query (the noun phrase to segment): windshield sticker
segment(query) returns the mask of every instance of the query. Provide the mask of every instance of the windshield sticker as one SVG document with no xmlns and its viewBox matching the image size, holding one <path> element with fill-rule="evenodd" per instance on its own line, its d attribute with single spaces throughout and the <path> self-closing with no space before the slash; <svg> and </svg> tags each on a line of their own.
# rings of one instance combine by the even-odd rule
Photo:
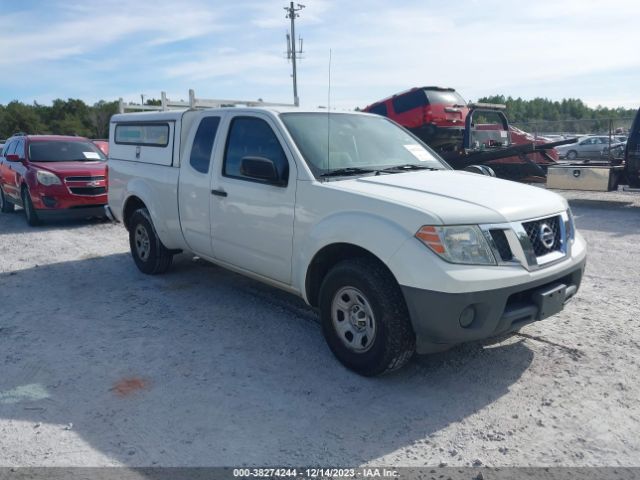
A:
<svg viewBox="0 0 640 480">
<path fill-rule="evenodd" d="M 500 132 L 500 136 L 504 138 L 508 137 L 507 136 L 507 131 L 503 131 L 505 130 L 501 131 Z"/>
<path fill-rule="evenodd" d="M 432 161 L 433 159 L 432 155 L 425 149 L 421 146 L 417 144 L 412 144 L 408 145 L 403 145 L 414 157 L 420 161 Z"/>
<path fill-rule="evenodd" d="M 99 154 L 96 152 L 83 152 L 84 157 L 87 159 L 94 159 L 99 160 L 100 158 Z"/>
</svg>

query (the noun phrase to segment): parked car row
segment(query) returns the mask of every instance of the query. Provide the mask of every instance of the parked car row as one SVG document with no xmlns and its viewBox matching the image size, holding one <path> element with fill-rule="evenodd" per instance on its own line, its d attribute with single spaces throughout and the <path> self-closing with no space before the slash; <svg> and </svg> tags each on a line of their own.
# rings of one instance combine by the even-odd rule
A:
<svg viewBox="0 0 640 480">
<path fill-rule="evenodd" d="M 16 205 L 23 208 L 27 221 L 31 225 L 38 225 L 44 218 L 59 217 L 70 217 L 83 218 L 104 215 L 104 207 L 107 203 L 106 157 L 101 149 L 87 138 L 71 136 L 39 135 L 31 135 L 17 134 L 7 140 L 0 157 L 0 210 L 4 213 L 13 212 Z"/>
</svg>

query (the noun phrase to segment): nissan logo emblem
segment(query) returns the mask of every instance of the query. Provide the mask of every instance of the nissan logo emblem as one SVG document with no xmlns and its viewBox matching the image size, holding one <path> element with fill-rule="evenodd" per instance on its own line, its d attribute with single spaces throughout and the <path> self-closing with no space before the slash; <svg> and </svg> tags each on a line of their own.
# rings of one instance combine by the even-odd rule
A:
<svg viewBox="0 0 640 480">
<path fill-rule="evenodd" d="M 544 223 L 540 225 L 538 235 L 541 242 L 547 249 L 551 249 L 554 245 L 555 241 L 555 236 L 554 232 L 548 224 Z"/>
</svg>

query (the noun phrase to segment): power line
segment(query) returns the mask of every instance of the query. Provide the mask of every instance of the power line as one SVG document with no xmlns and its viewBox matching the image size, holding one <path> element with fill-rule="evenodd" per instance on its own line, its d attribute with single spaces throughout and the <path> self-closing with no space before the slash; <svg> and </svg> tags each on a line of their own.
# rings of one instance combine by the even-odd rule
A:
<svg viewBox="0 0 640 480">
<path fill-rule="evenodd" d="M 292 66 L 293 72 L 292 76 L 293 80 L 293 88 L 294 104 L 299 107 L 299 99 L 297 89 L 297 75 L 296 58 L 303 53 L 302 46 L 302 38 L 299 39 L 299 49 L 296 48 L 295 27 L 295 18 L 299 17 L 298 12 L 306 6 L 298 3 L 296 7 L 293 2 L 292 1 L 288 7 L 283 7 L 287 12 L 286 18 L 291 19 L 291 33 L 286 35 L 287 41 L 287 58 L 292 61 Z"/>
</svg>

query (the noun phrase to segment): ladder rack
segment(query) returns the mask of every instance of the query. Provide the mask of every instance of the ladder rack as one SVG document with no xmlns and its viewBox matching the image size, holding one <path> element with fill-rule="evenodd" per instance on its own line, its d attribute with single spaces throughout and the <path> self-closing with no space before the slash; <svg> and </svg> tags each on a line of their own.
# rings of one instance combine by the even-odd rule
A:
<svg viewBox="0 0 640 480">
<path fill-rule="evenodd" d="M 189 108 L 190 109 L 199 109 L 212 108 L 224 106 L 236 106 L 240 105 L 249 107 L 262 106 L 280 106 L 293 107 L 293 104 L 266 102 L 259 100 L 255 101 L 220 99 L 204 99 L 196 98 L 194 90 L 190 88 L 189 93 L 189 101 L 175 101 L 167 99 L 166 92 L 161 92 L 161 104 L 156 106 L 154 105 L 146 105 L 131 103 L 129 102 L 125 103 L 121 97 L 119 100 L 119 113 L 124 113 L 127 111 L 160 111 Z"/>
</svg>

